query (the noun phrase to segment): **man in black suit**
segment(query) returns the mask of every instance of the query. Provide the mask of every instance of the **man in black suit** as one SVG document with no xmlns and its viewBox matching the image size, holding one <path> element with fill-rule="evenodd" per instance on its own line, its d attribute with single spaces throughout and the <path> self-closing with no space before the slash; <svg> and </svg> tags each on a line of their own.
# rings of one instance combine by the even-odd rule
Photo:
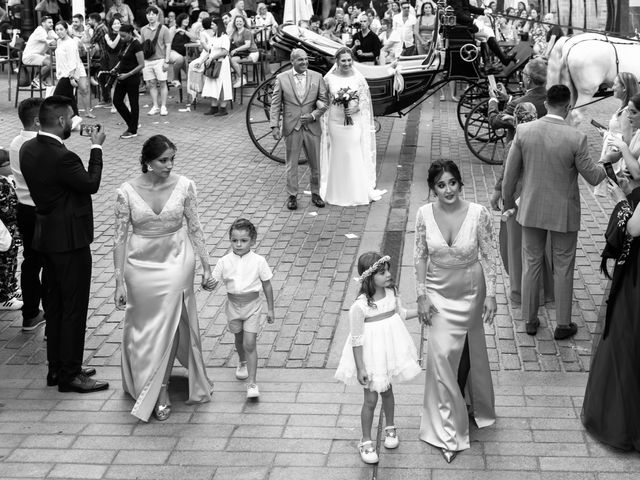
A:
<svg viewBox="0 0 640 480">
<path fill-rule="evenodd" d="M 20 151 L 20 166 L 35 205 L 35 225 L 32 247 L 43 255 L 47 281 L 47 354 L 49 366 L 47 384 L 51 386 L 57 384 L 59 391 L 84 393 L 107 389 L 109 383 L 91 379 L 88 372 L 82 369 L 84 342 L 91 278 L 92 263 L 90 245 L 93 240 L 93 218 L 91 194 L 96 193 L 100 185 L 102 169 L 102 144 L 105 139 L 104 131 L 94 132 L 91 138 L 92 144 L 88 170 L 85 169 L 79 156 L 66 148 L 63 143 L 71 134 L 73 112 L 70 99 L 59 96 L 51 96 L 43 101 L 39 111 L 40 131 L 36 137 L 24 143 Z"/>
</svg>

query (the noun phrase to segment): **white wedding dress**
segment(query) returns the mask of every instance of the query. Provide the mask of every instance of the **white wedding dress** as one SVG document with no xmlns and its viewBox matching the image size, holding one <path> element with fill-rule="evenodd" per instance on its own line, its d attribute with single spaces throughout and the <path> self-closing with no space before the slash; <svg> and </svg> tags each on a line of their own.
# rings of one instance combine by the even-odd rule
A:
<svg viewBox="0 0 640 480">
<path fill-rule="evenodd" d="M 324 77 L 329 93 L 329 109 L 322 119 L 323 124 L 320 163 L 320 195 L 327 203 L 342 206 L 366 205 L 381 198 L 385 191 L 376 190 L 376 149 L 375 134 L 370 93 L 366 79 L 354 69 L 354 75 L 345 77 L 334 74 L 333 69 Z M 346 87 L 359 92 L 358 104 L 360 111 L 352 116 L 353 125 L 344 125 L 345 121 L 344 107 L 340 104 L 334 105 L 333 100 L 339 90 Z"/>
</svg>

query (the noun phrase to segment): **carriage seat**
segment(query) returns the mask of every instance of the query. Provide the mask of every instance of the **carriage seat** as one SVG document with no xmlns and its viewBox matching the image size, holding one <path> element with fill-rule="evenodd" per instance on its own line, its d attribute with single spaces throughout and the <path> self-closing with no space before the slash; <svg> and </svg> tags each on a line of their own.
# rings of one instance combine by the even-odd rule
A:
<svg viewBox="0 0 640 480">
<path fill-rule="evenodd" d="M 312 52 L 317 52 L 323 55 L 334 56 L 338 49 L 344 47 L 344 45 L 317 34 L 309 30 L 303 29 L 294 25 L 285 25 L 280 30 L 287 36 L 291 37 L 300 42 L 305 46 L 304 50 L 308 49 Z"/>
<path fill-rule="evenodd" d="M 401 56 L 397 64 L 397 71 L 402 74 L 427 71 L 438 67 L 428 63 L 424 63 L 428 59 L 426 55 L 418 55 L 420 56 L 402 57 Z M 393 64 L 381 65 L 372 65 L 355 62 L 354 67 L 368 80 L 387 78 L 395 75 L 396 71 Z"/>
</svg>

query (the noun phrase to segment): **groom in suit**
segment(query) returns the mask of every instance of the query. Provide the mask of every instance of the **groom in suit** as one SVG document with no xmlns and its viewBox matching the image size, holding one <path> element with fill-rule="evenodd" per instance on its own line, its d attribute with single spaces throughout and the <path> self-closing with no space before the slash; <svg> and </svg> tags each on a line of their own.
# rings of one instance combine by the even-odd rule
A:
<svg viewBox="0 0 640 480">
<path fill-rule="evenodd" d="M 587 136 L 567 124 L 565 120 L 570 110 L 571 91 L 564 85 L 554 85 L 547 91 L 545 105 L 548 113 L 543 118 L 518 126 L 507 158 L 502 188 L 505 211 L 516 207 L 516 186 L 521 176 L 522 186 L 516 220 L 522 227 L 522 251 L 523 263 L 522 286 L 522 313 L 528 335 L 536 335 L 539 324 L 538 314 L 540 277 L 548 232 L 551 242 L 557 326 L 553 337 L 558 341 L 572 336 L 577 332 L 577 325 L 571 321 L 574 270 L 578 231 L 580 227 L 580 194 L 578 184 L 578 174 L 582 175 L 590 184 L 597 185 L 606 178 L 604 167 L 590 160 Z"/>
<path fill-rule="evenodd" d="M 327 89 L 323 78 L 319 73 L 308 70 L 308 57 L 303 49 L 292 49 L 291 56 L 292 70 L 280 73 L 276 78 L 271 102 L 270 121 L 273 137 L 278 141 L 283 134 L 285 138 L 286 155 L 287 191 L 288 195 L 287 208 L 291 210 L 297 210 L 298 176 L 298 162 L 302 148 L 307 158 L 311 172 L 310 187 L 312 194 L 312 203 L 321 209 L 326 205 L 319 194 L 319 168 L 321 133 L 320 118 L 328 107 Z M 279 123 L 281 112 L 283 117 L 281 130 Z"/>
<path fill-rule="evenodd" d="M 79 156 L 65 147 L 63 141 L 69 138 L 72 127 L 73 110 L 69 98 L 54 95 L 44 100 L 39 111 L 40 131 L 36 137 L 24 143 L 19 153 L 21 169 L 35 205 L 35 220 L 32 247 L 43 256 L 47 283 L 46 297 L 47 301 L 47 357 L 49 365 L 47 386 L 58 386 L 59 391 L 85 393 L 107 389 L 108 383 L 90 378 L 96 369 L 83 369 L 82 365 L 92 266 L 90 244 L 93 240 L 93 216 L 91 195 L 97 192 L 100 185 L 102 169 L 102 144 L 106 138 L 104 132 L 93 132 L 90 160 L 86 171 Z"/>
</svg>

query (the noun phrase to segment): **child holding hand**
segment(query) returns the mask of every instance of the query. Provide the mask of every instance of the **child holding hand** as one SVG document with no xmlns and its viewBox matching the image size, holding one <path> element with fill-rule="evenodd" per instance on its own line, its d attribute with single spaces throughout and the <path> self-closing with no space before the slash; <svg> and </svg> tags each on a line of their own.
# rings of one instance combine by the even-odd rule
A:
<svg viewBox="0 0 640 480">
<path fill-rule="evenodd" d="M 215 289 L 220 282 L 224 282 L 227 292 L 226 313 L 229 331 L 235 335 L 235 344 L 239 359 L 235 377 L 240 380 L 248 379 L 246 386 L 248 399 L 259 398 L 259 390 L 256 382 L 257 360 L 256 341 L 262 307 L 259 291 L 262 287 L 268 306 L 267 323 L 274 323 L 274 302 L 272 285 L 270 281 L 273 275 L 264 257 L 250 250 L 256 244 L 257 230 L 248 219 L 240 218 L 231 225 L 229 232 L 232 250 L 218 261 L 212 273 Z"/>
<path fill-rule="evenodd" d="M 389 270 L 390 264 L 390 256 L 382 256 L 375 252 L 369 252 L 360 256 L 358 262 L 359 281 L 361 285 L 359 294 L 349 311 L 350 325 L 350 336 L 345 345 L 335 378 L 347 384 L 360 383 L 364 388 L 364 401 L 361 412 L 362 439 L 358 446 L 361 458 L 366 463 L 378 463 L 378 455 L 371 437 L 371 430 L 378 394 L 382 397 L 382 407 L 384 411 L 386 423 L 384 446 L 389 449 L 397 447 L 399 443 L 394 418 L 395 402 L 391 383 L 409 380 L 420 373 L 422 368 L 418 365 L 416 348 L 403 320 L 417 317 L 417 310 L 408 311 L 402 307 Z"/>
</svg>

